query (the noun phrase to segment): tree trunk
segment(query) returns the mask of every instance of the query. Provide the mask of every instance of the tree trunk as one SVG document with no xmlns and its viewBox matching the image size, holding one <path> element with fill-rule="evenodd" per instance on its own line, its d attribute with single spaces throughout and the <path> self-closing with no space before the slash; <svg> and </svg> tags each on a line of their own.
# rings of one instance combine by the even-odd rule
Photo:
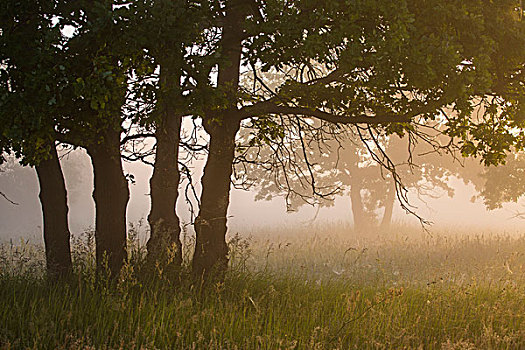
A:
<svg viewBox="0 0 525 350">
<path fill-rule="evenodd" d="M 150 237 L 147 243 L 148 257 L 147 255 L 148 265 L 156 264 L 181 266 L 182 261 L 182 245 L 180 239 L 180 231 L 179 220 L 175 210 L 178 197 L 178 192 L 180 177 L 178 166 L 179 143 L 180 137 L 181 117 L 173 115 L 166 115 L 156 128 L 156 156 L 153 174 L 150 180 L 151 210 L 148 219 L 150 227 Z"/>
<path fill-rule="evenodd" d="M 95 232 L 97 273 L 108 273 L 113 277 L 117 277 L 127 257 L 126 244 L 126 210 L 129 197 L 128 183 L 123 173 L 120 150 L 120 131 L 109 130 L 105 132 L 103 141 L 86 148 L 92 160 L 94 175 L 94 187 L 93 196 L 96 207 L 96 223 Z"/>
<path fill-rule="evenodd" d="M 361 192 L 361 187 L 357 181 L 352 181 L 350 188 L 350 192 L 351 206 L 354 224 L 354 232 L 361 232 L 365 231 L 368 225 L 366 221 L 367 217 L 365 214 L 364 206 L 362 201 Z"/>
<path fill-rule="evenodd" d="M 389 188 L 389 189 L 386 194 L 384 212 L 382 220 L 380 226 L 383 229 L 387 229 L 390 227 L 392 219 L 394 203 L 395 203 L 396 195 L 395 185 L 393 183 Z"/>
<path fill-rule="evenodd" d="M 49 158 L 41 161 L 36 167 L 40 188 L 40 192 L 39 196 L 43 215 L 43 232 L 46 255 L 46 262 L 48 274 L 53 278 L 61 278 L 66 277 L 72 272 L 72 263 L 70 247 L 70 233 L 68 225 L 68 215 L 67 192 L 61 167 L 55 145 L 53 144 L 50 150 L 50 154 Z"/>
<path fill-rule="evenodd" d="M 230 187 L 235 148 L 235 137 L 240 125 L 240 121 L 225 121 L 219 126 L 208 127 L 210 136 L 209 151 L 208 157 L 201 182 L 202 186 L 201 204 L 199 214 L 195 221 L 196 239 L 196 245 L 193 260 L 193 272 L 195 277 L 208 280 L 212 271 L 216 273 L 217 279 L 222 279 L 228 263 L 228 249 L 225 238 L 227 229 L 227 214 L 230 197 Z"/>
<path fill-rule="evenodd" d="M 367 217 L 361 195 L 362 183 L 360 175 L 360 169 L 358 164 L 359 160 L 358 154 L 352 152 L 349 156 L 350 163 L 349 161 L 350 182 L 349 180 L 350 188 L 350 194 L 351 206 L 354 224 L 354 232 L 363 232 L 368 228 Z"/>
<path fill-rule="evenodd" d="M 217 81 L 217 89 L 223 93 L 228 100 L 226 108 L 215 117 L 205 119 L 203 123 L 210 137 L 209 150 L 207 161 L 201 181 L 202 187 L 200 210 L 195 222 L 196 244 L 193 260 L 193 273 L 196 278 L 200 278 L 204 281 L 210 280 L 210 272 L 216 273 L 213 279 L 222 280 L 228 264 L 228 249 L 225 238 L 227 229 L 227 213 L 230 197 L 230 189 L 232 170 L 235 153 L 235 138 L 241 124 L 240 119 L 236 116 L 242 51 L 242 41 L 244 36 L 243 21 L 250 9 L 244 0 L 232 0 L 227 3 L 226 13 L 221 41 L 222 56 L 227 59 L 219 65 Z"/>
</svg>

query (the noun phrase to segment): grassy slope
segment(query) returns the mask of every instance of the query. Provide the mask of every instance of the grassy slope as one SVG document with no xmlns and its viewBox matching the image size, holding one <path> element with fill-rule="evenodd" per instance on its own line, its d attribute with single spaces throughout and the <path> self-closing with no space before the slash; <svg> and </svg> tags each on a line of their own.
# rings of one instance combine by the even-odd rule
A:
<svg viewBox="0 0 525 350">
<path fill-rule="evenodd" d="M 199 293 L 184 285 L 140 283 L 130 265 L 123 281 L 116 289 L 94 288 L 90 266 L 84 254 L 79 261 L 79 280 L 71 285 L 49 285 L 38 277 L 38 266 L 30 265 L 39 259 L 30 253 L 12 248 L 4 250 L 0 273 L 0 348 L 98 348 L 249 349 L 420 348 L 454 349 L 483 348 L 523 348 L 525 342 L 525 238 L 455 238 L 444 235 L 414 238 L 417 234 L 378 239 L 345 238 L 334 231 L 329 237 L 312 235 L 276 237 L 261 241 L 233 240 L 234 260 L 231 272 L 224 284 Z"/>
</svg>

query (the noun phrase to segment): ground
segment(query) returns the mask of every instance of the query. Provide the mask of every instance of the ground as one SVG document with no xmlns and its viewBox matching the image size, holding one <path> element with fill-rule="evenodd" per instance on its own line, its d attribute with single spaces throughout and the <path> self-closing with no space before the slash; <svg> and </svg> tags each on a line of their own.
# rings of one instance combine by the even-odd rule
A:
<svg viewBox="0 0 525 350">
<path fill-rule="evenodd" d="M 350 228 L 338 225 L 320 225 L 301 232 L 293 228 L 277 232 L 249 232 L 231 238 L 231 268 L 225 281 L 203 289 L 184 281 L 175 281 L 158 270 L 156 281 L 146 280 L 138 270 L 141 248 L 134 240 L 131 261 L 117 285 L 94 282 L 90 247 L 82 238 L 75 243 L 76 279 L 67 283 L 51 283 L 42 277 L 42 249 L 27 244 L 3 246 L 0 255 L 0 349 L 44 348 L 79 349 L 433 349 L 517 349 L 525 347 L 525 238 L 518 234 L 443 231 L 427 233 L 417 228 L 397 226 L 390 232 L 377 232 L 366 237 L 353 233 Z"/>
</svg>

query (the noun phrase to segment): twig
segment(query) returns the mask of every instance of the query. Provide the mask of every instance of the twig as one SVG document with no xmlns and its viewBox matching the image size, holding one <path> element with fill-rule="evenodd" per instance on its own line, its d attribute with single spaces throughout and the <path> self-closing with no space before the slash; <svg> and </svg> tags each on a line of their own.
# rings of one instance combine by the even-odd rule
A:
<svg viewBox="0 0 525 350">
<path fill-rule="evenodd" d="M 7 195 L 6 195 L 2 192 L 0 190 L 0 196 L 1 196 L 6 200 L 13 205 L 19 205 L 19 203 L 14 202 L 14 201 L 7 197 Z"/>
</svg>

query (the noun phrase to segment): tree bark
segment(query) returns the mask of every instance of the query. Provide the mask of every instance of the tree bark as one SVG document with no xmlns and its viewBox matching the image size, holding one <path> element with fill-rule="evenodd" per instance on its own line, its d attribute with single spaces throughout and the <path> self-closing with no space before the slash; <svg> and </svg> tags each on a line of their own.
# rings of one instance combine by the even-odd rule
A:
<svg viewBox="0 0 525 350">
<path fill-rule="evenodd" d="M 393 183 L 389 188 L 386 194 L 384 212 L 382 220 L 380 226 L 382 229 L 386 229 L 390 227 L 392 219 L 393 213 L 393 209 L 396 197 L 396 191 L 395 186 Z"/>
<path fill-rule="evenodd" d="M 208 133 L 210 134 L 209 153 L 202 180 L 202 190 L 200 212 L 195 222 L 196 238 L 196 245 L 193 260 L 193 272 L 195 277 L 208 280 L 212 271 L 216 274 L 216 279 L 221 280 L 228 264 L 228 249 L 225 236 L 227 231 L 227 214 L 230 198 L 230 191 L 232 168 L 235 150 L 235 137 L 240 126 L 240 122 L 228 122 L 220 126 L 208 127 Z"/>
<path fill-rule="evenodd" d="M 68 225 L 68 215 L 67 192 L 63 175 L 55 145 L 53 144 L 50 149 L 50 155 L 48 159 L 43 160 L 35 167 L 37 172 L 40 188 L 40 192 L 39 196 L 43 215 L 43 232 L 45 247 L 47 271 L 50 277 L 55 279 L 67 277 L 72 272 L 72 263 L 70 247 L 70 233 Z"/>
<path fill-rule="evenodd" d="M 156 156 L 153 174 L 150 180 L 151 210 L 148 219 L 150 227 L 150 237 L 147 243 L 148 254 L 147 259 L 149 265 L 156 264 L 181 266 L 182 260 L 182 245 L 180 239 L 180 223 L 175 211 L 178 194 L 180 175 L 178 167 L 178 161 L 181 121 L 180 117 L 167 113 L 160 121 L 156 131 Z"/>
<path fill-rule="evenodd" d="M 219 66 L 217 82 L 217 89 L 225 94 L 228 100 L 226 108 L 218 115 L 212 118 L 205 118 L 203 123 L 210 137 L 208 158 L 201 181 L 202 187 L 200 210 L 195 222 L 196 244 L 193 260 L 193 273 L 195 277 L 204 281 L 210 280 L 212 271 L 216 280 L 222 280 L 228 264 L 228 247 L 226 242 L 227 222 L 227 213 L 230 197 L 230 189 L 232 170 L 235 153 L 235 138 L 241 123 L 237 111 L 237 106 L 242 50 L 242 42 L 244 34 L 243 21 L 250 9 L 244 0 L 233 0 L 228 2 L 221 41 L 222 56 L 226 58 Z"/>
<path fill-rule="evenodd" d="M 127 258 L 126 243 L 127 236 L 126 227 L 126 210 L 129 197 L 128 183 L 123 172 L 120 150 L 120 131 L 108 130 L 104 134 L 104 138 L 100 143 L 91 145 L 87 150 L 92 160 L 94 176 L 94 187 L 93 196 L 96 207 L 96 217 L 95 232 L 97 273 L 109 273 L 113 278 L 118 275 Z"/>
</svg>

